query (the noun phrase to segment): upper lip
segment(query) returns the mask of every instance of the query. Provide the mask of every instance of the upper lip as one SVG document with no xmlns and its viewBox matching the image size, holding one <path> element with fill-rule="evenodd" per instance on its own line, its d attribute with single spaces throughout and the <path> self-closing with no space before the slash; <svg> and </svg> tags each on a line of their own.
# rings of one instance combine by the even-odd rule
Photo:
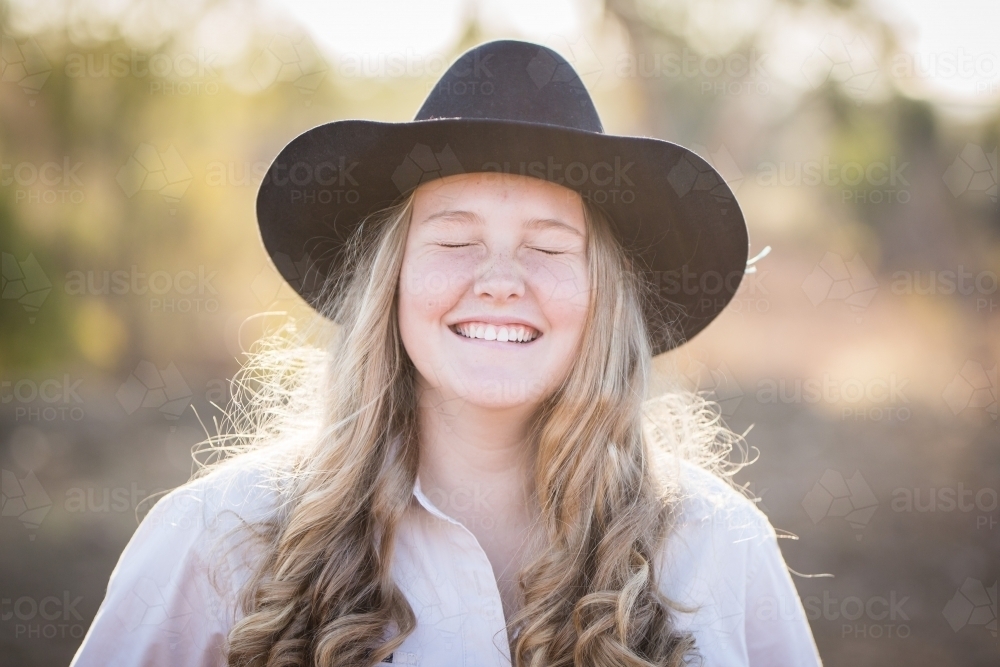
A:
<svg viewBox="0 0 1000 667">
<path fill-rule="evenodd" d="M 511 325 L 517 325 L 529 327 L 540 333 L 542 332 L 541 328 L 537 325 L 527 320 L 515 317 L 496 315 L 473 315 L 456 319 L 448 324 L 449 327 L 465 323 L 480 322 L 496 326 Z"/>
</svg>

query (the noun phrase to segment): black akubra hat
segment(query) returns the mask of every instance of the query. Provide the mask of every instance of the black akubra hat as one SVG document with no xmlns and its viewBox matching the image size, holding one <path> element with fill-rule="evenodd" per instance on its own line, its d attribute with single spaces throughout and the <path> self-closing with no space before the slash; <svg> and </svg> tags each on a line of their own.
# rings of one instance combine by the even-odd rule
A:
<svg viewBox="0 0 1000 667">
<path fill-rule="evenodd" d="M 621 242 L 636 260 L 635 266 L 650 288 L 645 309 L 654 355 L 692 338 L 720 313 L 735 294 L 748 263 L 748 234 L 742 213 L 731 189 L 715 169 L 693 151 L 661 139 L 606 135 L 591 98 L 572 66 L 554 51 L 533 43 L 504 40 L 483 44 L 466 52 L 442 75 L 412 122 L 388 123 L 363 120 L 339 120 L 310 129 L 292 140 L 271 164 L 257 195 L 257 215 L 263 243 L 281 275 L 314 307 L 324 281 L 344 270 L 344 247 L 365 216 L 391 204 L 423 182 L 458 173 L 498 171 L 523 174 L 555 182 L 579 192 L 583 198 L 599 205 L 614 222 Z"/>
</svg>

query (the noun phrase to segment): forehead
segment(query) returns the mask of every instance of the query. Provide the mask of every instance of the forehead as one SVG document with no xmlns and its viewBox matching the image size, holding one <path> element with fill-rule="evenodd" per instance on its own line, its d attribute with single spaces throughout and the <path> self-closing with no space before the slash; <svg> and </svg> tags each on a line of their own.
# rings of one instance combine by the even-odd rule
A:
<svg viewBox="0 0 1000 667">
<path fill-rule="evenodd" d="M 452 175 L 420 185 L 415 192 L 413 206 L 413 220 L 417 223 L 445 210 L 469 211 L 486 220 L 501 215 L 505 217 L 514 216 L 524 219 L 549 218 L 560 220 L 584 232 L 584 219 L 582 198 L 575 191 L 557 184 L 527 176 L 489 172 Z"/>
</svg>

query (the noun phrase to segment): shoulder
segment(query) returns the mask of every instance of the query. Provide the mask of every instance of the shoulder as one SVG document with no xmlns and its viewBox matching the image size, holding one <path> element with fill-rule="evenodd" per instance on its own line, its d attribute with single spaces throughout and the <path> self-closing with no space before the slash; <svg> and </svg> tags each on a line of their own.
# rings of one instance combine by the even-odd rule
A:
<svg viewBox="0 0 1000 667">
<path fill-rule="evenodd" d="M 774 531 L 769 521 L 752 500 L 735 488 L 730 482 L 690 461 L 682 460 L 676 465 L 678 494 L 674 504 L 679 529 L 696 529 L 728 534 L 746 539 L 764 539 L 774 536 Z"/>
<path fill-rule="evenodd" d="M 270 467 L 252 460 L 235 460 L 224 464 L 174 489 L 159 499 L 144 518 L 122 556 L 122 560 L 157 562 L 170 566 L 185 560 L 194 563 L 210 577 L 222 575 L 226 589 L 238 588 L 248 577 L 262 552 L 263 539 L 267 526 L 278 519 L 282 506 L 281 482 Z"/>
<path fill-rule="evenodd" d="M 277 516 L 281 504 L 279 486 L 268 467 L 250 460 L 233 460 L 180 486 L 158 499 L 143 519 L 122 555 L 113 577 L 120 573 L 155 572 L 165 579 L 174 579 L 178 573 L 210 579 L 229 593 L 240 585 L 252 568 L 260 551 L 256 537 L 261 526 Z M 222 582 L 212 579 L 217 575 L 222 575 Z"/>
<path fill-rule="evenodd" d="M 162 667 L 179 664 L 199 666 L 219 665 L 226 636 L 239 613 L 238 595 L 262 552 L 253 541 L 241 535 L 240 528 L 268 520 L 278 509 L 278 493 L 267 468 L 236 460 L 179 487 L 159 499 L 145 517 L 130 540 L 111 575 L 104 600 L 74 659 L 73 667 L 112 664 L 140 664 Z"/>
<path fill-rule="evenodd" d="M 263 463 L 251 460 L 236 460 L 226 463 L 174 489 L 157 500 L 142 522 L 151 526 L 221 535 L 232 529 L 269 520 L 280 510 L 281 503 L 280 484 L 273 471 Z"/>
<path fill-rule="evenodd" d="M 723 479 L 693 463 L 682 461 L 672 466 L 675 475 L 674 524 L 660 552 L 659 587 L 666 597 L 678 606 L 675 619 L 678 629 L 692 632 L 706 664 L 745 664 L 745 625 L 749 585 L 760 567 L 761 555 L 776 547 L 773 527 L 754 503 Z"/>
<path fill-rule="evenodd" d="M 673 505 L 674 523 L 661 552 L 661 574 L 668 593 L 689 601 L 727 589 L 735 600 L 741 600 L 748 580 L 752 579 L 760 565 L 762 556 L 771 549 L 777 550 L 775 531 L 767 518 L 750 499 L 722 478 L 690 462 L 681 461 L 674 466 L 677 490 Z"/>
</svg>

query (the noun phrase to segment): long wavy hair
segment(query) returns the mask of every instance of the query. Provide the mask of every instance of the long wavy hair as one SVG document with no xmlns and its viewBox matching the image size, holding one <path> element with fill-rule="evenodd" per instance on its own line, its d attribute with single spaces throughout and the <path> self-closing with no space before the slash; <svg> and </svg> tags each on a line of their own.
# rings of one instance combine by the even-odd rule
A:
<svg viewBox="0 0 1000 667">
<path fill-rule="evenodd" d="M 412 608 L 390 575 L 396 529 L 411 500 L 419 456 L 415 370 L 401 342 L 397 317 L 397 289 L 412 209 L 412 195 L 403 202 L 368 218 L 350 243 L 342 271 L 323 286 L 318 315 L 303 332 L 291 324 L 259 340 L 233 382 L 234 401 L 223 414 L 229 431 L 201 443 L 212 455 L 195 476 L 252 459 L 265 465 L 282 500 L 274 517 L 253 527 L 263 555 L 238 599 L 242 615 L 228 634 L 227 659 L 230 667 L 353 667 L 373 665 L 396 650 L 417 625 Z M 696 648 L 692 637 L 674 628 L 675 605 L 661 593 L 655 564 L 668 539 L 679 502 L 678 465 L 683 458 L 726 475 L 733 471 L 729 453 L 742 439 L 724 426 L 714 403 L 676 383 L 650 400 L 651 353 L 643 313 L 644 288 L 601 209 L 584 201 L 591 292 L 589 314 L 578 357 L 562 384 L 538 406 L 529 435 L 536 450 L 534 490 L 544 542 L 538 555 L 518 572 L 520 610 L 507 621 L 514 665 L 519 667 L 604 666 L 679 666 Z"/>
</svg>

